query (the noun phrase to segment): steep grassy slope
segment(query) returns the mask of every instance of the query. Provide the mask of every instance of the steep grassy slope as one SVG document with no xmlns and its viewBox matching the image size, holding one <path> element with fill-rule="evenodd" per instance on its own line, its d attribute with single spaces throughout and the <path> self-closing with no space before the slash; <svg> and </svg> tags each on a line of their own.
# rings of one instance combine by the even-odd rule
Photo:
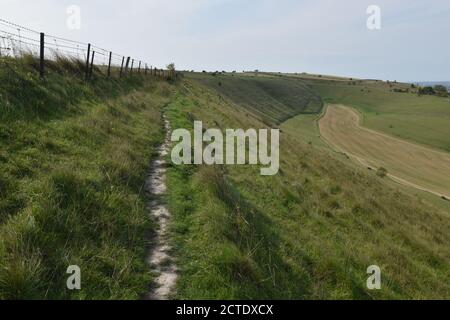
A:
<svg viewBox="0 0 450 320">
<path fill-rule="evenodd" d="M 320 112 L 323 106 L 321 99 L 310 90 L 301 80 L 295 79 L 281 79 L 277 77 L 264 75 L 258 76 L 254 76 L 234 74 L 220 74 L 216 75 L 187 73 L 186 76 L 190 79 L 197 81 L 207 88 L 213 89 L 238 107 L 257 117 L 266 124 L 279 124 L 296 115 L 301 113 L 305 114 L 312 113 L 316 114 Z"/>
<path fill-rule="evenodd" d="M 151 156 L 163 138 L 160 109 L 167 102 L 172 90 L 167 83 L 135 77 L 118 80 L 106 80 L 98 74 L 86 85 L 81 76 L 82 66 L 68 61 L 51 64 L 46 80 L 40 80 L 33 67 L 33 61 L 1 59 L 0 65 L 0 299 L 64 298 L 83 299 L 113 298 L 136 299 L 144 292 L 151 278 L 145 263 L 146 235 L 152 228 L 145 208 L 146 202 L 143 186 Z M 80 265 L 82 274 L 82 291 L 70 292 L 66 287 L 68 265 Z"/>
<path fill-rule="evenodd" d="M 279 175 L 272 177 L 260 177 L 258 167 L 239 166 L 197 167 L 181 166 L 169 168 L 169 204 L 175 219 L 172 228 L 181 270 L 178 291 L 179 298 L 242 298 L 353 299 L 450 298 L 449 246 L 450 236 L 450 224 L 449 215 L 425 204 L 418 198 L 406 195 L 391 187 L 375 175 L 351 165 L 341 158 L 308 143 L 309 139 L 290 131 L 283 131 L 281 138 L 281 169 Z M 173 128 L 191 128 L 195 119 L 203 120 L 205 127 L 234 128 L 260 128 L 266 126 L 248 112 L 247 108 L 221 99 L 218 94 L 222 89 L 201 87 L 198 81 L 186 80 L 175 101 L 167 107 Z M 366 289 L 367 267 L 374 264 L 381 266 L 383 283 L 381 291 L 370 291 Z M 268 108 L 264 104 L 260 113 Z"/>
<path fill-rule="evenodd" d="M 450 151 L 450 99 L 431 96 L 419 96 L 414 93 L 407 93 L 391 92 L 395 89 L 408 90 L 414 91 L 415 89 L 399 84 L 369 81 L 334 81 L 308 80 L 303 80 L 326 102 L 348 105 L 359 110 L 364 115 L 363 124 L 369 128 L 381 131 L 411 141 L 441 149 L 445 151 Z"/>
</svg>

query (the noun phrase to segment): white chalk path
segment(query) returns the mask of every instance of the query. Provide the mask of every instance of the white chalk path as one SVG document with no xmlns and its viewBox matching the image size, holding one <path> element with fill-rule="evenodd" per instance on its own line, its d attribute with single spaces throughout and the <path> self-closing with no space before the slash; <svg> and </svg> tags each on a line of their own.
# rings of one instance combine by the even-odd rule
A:
<svg viewBox="0 0 450 320">
<path fill-rule="evenodd" d="M 159 149 L 159 156 L 151 165 L 146 187 L 152 198 L 148 205 L 148 209 L 151 216 L 157 224 L 157 230 L 155 235 L 152 240 L 151 249 L 147 261 L 152 271 L 157 274 L 156 278 L 147 297 L 150 300 L 168 300 L 174 293 L 177 277 L 177 268 L 171 255 L 172 248 L 169 244 L 169 235 L 168 228 L 170 220 L 170 213 L 167 207 L 160 199 L 166 194 L 167 189 L 166 182 L 166 157 L 169 151 L 171 130 L 169 121 L 164 116 L 164 121 L 166 134 L 164 143 Z"/>
</svg>

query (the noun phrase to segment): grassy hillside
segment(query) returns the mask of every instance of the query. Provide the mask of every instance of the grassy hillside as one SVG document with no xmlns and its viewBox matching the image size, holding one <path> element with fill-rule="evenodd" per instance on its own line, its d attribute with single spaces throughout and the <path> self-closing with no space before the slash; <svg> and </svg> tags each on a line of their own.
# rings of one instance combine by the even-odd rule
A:
<svg viewBox="0 0 450 320">
<path fill-rule="evenodd" d="M 54 63 L 48 62 L 48 74 L 44 81 L 38 78 L 34 60 L 29 57 L 21 60 L 0 59 L 0 299 L 66 298 L 79 299 L 136 299 L 145 291 L 151 279 L 145 260 L 146 243 L 145 236 L 152 228 L 145 208 L 146 202 L 143 186 L 151 156 L 163 138 L 160 109 L 169 101 L 172 88 L 166 83 L 137 77 L 107 80 L 95 70 L 94 79 L 86 84 L 83 80 L 81 64 L 64 60 Z M 79 265 L 82 272 L 82 292 L 69 292 L 66 288 L 66 270 L 69 265 Z"/>
<path fill-rule="evenodd" d="M 219 94 L 221 98 L 225 98 L 237 107 L 258 118 L 266 124 L 279 124 L 296 115 L 301 114 L 316 114 L 320 112 L 323 106 L 321 99 L 315 94 L 301 81 L 297 79 L 280 79 L 276 77 L 263 75 L 258 76 L 237 74 L 201 74 L 187 73 L 186 76 L 190 79 L 194 80 L 206 87 L 212 89 Z"/>
<path fill-rule="evenodd" d="M 382 82 L 353 80 L 341 81 L 305 80 L 314 92 L 320 96 L 325 102 L 348 105 L 357 109 L 364 115 L 363 124 L 369 128 L 377 130 L 408 140 L 450 152 L 450 128 L 449 124 L 450 118 L 450 99 L 431 96 L 419 96 L 415 93 L 405 93 L 395 92 L 391 90 L 408 90 L 415 92 L 410 86 L 399 84 Z"/>
<path fill-rule="evenodd" d="M 146 236 L 153 228 L 146 207 L 147 198 L 142 190 L 148 166 L 157 146 L 163 139 L 161 111 L 165 110 L 173 128 L 192 128 L 194 120 L 203 120 L 205 127 L 234 128 L 262 128 L 281 125 L 281 171 L 276 177 L 261 177 L 258 167 L 240 166 L 170 166 L 168 170 L 168 188 L 167 203 L 173 215 L 171 234 L 180 274 L 177 293 L 178 298 L 231 298 L 358 299 L 450 298 L 450 225 L 449 214 L 427 204 L 418 197 L 405 194 L 386 181 L 330 151 L 320 140 L 314 122 L 322 107 L 319 93 L 330 100 L 336 89 L 330 89 L 330 95 L 309 80 L 267 75 L 228 75 L 188 74 L 186 79 L 174 84 L 139 77 L 107 80 L 96 70 L 92 81 L 86 84 L 82 79 L 82 65 L 66 61 L 49 64 L 49 73 L 45 80 L 38 79 L 33 60 L 1 60 L 0 80 L 0 298 L 138 299 L 153 278 L 145 264 Z M 82 270 L 82 292 L 66 291 L 66 267 L 78 264 Z M 379 292 L 366 290 L 367 267 L 374 264 L 382 268 L 383 289 Z"/>
<path fill-rule="evenodd" d="M 172 228 L 181 271 L 178 287 L 178 298 L 260 299 L 265 298 L 328 299 L 387 299 L 450 298 L 449 250 L 450 232 L 449 215 L 422 202 L 419 198 L 404 194 L 373 174 L 357 167 L 333 153 L 322 150 L 303 135 L 284 129 L 281 138 L 281 169 L 279 175 L 272 177 L 260 177 L 258 168 L 245 166 L 193 167 L 182 166 L 169 168 L 169 192 L 168 201 L 175 219 Z M 260 128 L 266 125 L 249 114 L 249 108 L 220 98 L 227 86 L 204 88 L 201 81 L 188 79 L 183 84 L 175 100 L 167 107 L 173 128 L 190 128 L 194 119 L 201 119 L 206 127 L 233 128 Z M 379 291 L 366 290 L 367 267 L 374 264 L 382 267 L 383 289 Z M 259 112 L 269 109 L 264 104 Z"/>
</svg>

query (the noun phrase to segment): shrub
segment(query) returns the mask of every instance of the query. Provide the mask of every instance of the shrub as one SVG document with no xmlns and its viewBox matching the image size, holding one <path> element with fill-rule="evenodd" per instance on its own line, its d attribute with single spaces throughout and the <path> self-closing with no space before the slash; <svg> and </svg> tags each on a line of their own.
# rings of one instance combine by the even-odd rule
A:
<svg viewBox="0 0 450 320">
<path fill-rule="evenodd" d="M 377 176 L 382 177 L 380 178 L 384 178 L 386 177 L 388 173 L 387 169 L 386 169 L 382 167 L 380 167 L 377 171 Z"/>
</svg>

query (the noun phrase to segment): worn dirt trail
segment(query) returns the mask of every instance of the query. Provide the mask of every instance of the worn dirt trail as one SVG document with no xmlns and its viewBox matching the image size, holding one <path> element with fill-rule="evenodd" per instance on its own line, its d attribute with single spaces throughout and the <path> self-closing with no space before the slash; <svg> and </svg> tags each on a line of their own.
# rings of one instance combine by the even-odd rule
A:
<svg viewBox="0 0 450 320">
<path fill-rule="evenodd" d="M 151 216 L 157 224 L 157 230 L 155 235 L 152 240 L 151 247 L 147 261 L 152 271 L 158 275 L 153 284 L 151 290 L 146 298 L 150 300 L 168 300 L 173 295 L 177 278 L 177 268 L 171 254 L 172 249 L 169 243 L 169 234 L 168 227 L 170 220 L 170 213 L 166 205 L 163 200 L 163 197 L 167 192 L 166 179 L 167 164 L 165 159 L 169 152 L 171 131 L 169 121 L 164 117 L 165 128 L 166 134 L 164 143 L 159 147 L 159 156 L 151 165 L 147 182 L 147 192 L 149 192 L 151 199 L 148 205 L 148 209 Z"/>
<path fill-rule="evenodd" d="M 332 146 L 356 159 L 365 166 L 376 169 L 383 167 L 387 169 L 391 178 L 399 183 L 446 198 L 450 200 L 450 154 L 405 141 L 361 126 L 359 114 L 349 107 L 338 105 L 328 105 L 325 114 L 319 122 L 320 133 Z"/>
</svg>

